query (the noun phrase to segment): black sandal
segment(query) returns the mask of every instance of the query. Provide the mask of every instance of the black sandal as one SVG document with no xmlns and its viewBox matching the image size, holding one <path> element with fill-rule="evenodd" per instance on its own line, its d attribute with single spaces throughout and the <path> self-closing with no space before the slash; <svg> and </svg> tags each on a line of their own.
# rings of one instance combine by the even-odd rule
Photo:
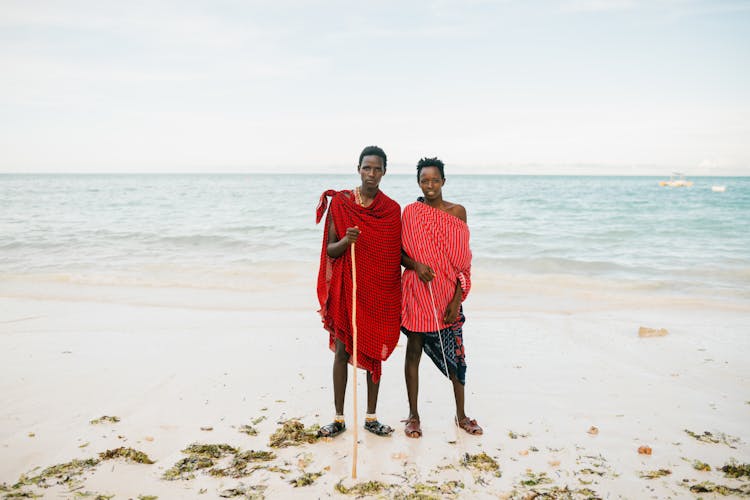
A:
<svg viewBox="0 0 750 500">
<path fill-rule="evenodd" d="M 379 436 L 385 437 L 389 436 L 393 433 L 394 429 L 387 425 L 383 424 L 376 420 L 366 420 L 364 426 L 365 429 Z"/>
<path fill-rule="evenodd" d="M 323 426 L 319 429 L 317 433 L 317 437 L 328 437 L 332 438 L 342 433 L 346 429 L 345 422 L 335 421 L 331 423 Z"/>
</svg>

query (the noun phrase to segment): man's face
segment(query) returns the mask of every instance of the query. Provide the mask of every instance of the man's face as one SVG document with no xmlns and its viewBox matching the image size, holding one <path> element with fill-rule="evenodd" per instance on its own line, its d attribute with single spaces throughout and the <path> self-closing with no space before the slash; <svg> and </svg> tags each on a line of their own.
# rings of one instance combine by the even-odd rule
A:
<svg viewBox="0 0 750 500">
<path fill-rule="evenodd" d="M 385 173 L 382 160 L 379 156 L 373 155 L 368 156 L 364 156 L 361 163 L 358 168 L 362 181 L 362 186 L 366 188 L 378 188 L 380 181 Z"/>
</svg>

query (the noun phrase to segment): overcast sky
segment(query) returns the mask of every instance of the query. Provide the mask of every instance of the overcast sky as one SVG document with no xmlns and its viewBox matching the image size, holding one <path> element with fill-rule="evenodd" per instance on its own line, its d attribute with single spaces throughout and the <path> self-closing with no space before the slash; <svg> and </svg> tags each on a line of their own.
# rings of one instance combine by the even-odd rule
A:
<svg viewBox="0 0 750 500">
<path fill-rule="evenodd" d="M 667 175 L 676 168 L 690 174 L 750 174 L 750 0 L 530 0 L 340 1 L 68 1 L 0 0 L 0 172 L 245 172 L 268 171 L 335 172 L 352 168 L 363 145 L 378 144 L 388 152 L 392 172 L 409 173 L 420 156 L 441 156 L 454 172 L 641 174 Z"/>
</svg>

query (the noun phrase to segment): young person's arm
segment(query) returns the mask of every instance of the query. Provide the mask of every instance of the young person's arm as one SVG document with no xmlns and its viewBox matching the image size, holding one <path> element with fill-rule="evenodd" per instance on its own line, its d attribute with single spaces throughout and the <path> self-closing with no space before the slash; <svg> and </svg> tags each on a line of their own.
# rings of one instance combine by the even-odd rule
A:
<svg viewBox="0 0 750 500">
<path fill-rule="evenodd" d="M 463 293 L 460 280 L 457 280 L 456 288 L 453 297 L 449 303 L 447 307 L 442 321 L 446 324 L 453 324 L 457 319 Z"/>
<path fill-rule="evenodd" d="M 409 257 L 402 248 L 401 257 L 401 265 L 408 270 L 414 270 L 417 274 L 420 280 L 426 283 L 432 280 L 435 276 L 434 272 L 428 265 L 416 261 Z"/>
</svg>

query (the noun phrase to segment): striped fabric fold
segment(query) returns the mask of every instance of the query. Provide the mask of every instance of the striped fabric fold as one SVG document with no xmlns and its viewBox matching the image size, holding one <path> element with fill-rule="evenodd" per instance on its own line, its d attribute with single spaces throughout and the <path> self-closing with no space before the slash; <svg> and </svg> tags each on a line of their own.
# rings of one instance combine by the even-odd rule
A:
<svg viewBox="0 0 750 500">
<path fill-rule="evenodd" d="M 450 326 L 442 321 L 447 306 L 453 297 L 458 282 L 462 290 L 462 302 L 467 296 L 471 287 L 471 262 L 472 256 L 469 245 L 470 233 L 467 224 L 457 217 L 419 202 L 406 205 L 402 215 L 402 247 L 406 254 L 414 260 L 429 266 L 437 273 L 432 285 L 440 330 Z M 424 332 L 437 331 L 429 287 L 419 279 L 416 272 L 412 270 L 405 270 L 402 277 L 402 302 L 401 325 L 408 330 L 415 332 Z"/>
</svg>

